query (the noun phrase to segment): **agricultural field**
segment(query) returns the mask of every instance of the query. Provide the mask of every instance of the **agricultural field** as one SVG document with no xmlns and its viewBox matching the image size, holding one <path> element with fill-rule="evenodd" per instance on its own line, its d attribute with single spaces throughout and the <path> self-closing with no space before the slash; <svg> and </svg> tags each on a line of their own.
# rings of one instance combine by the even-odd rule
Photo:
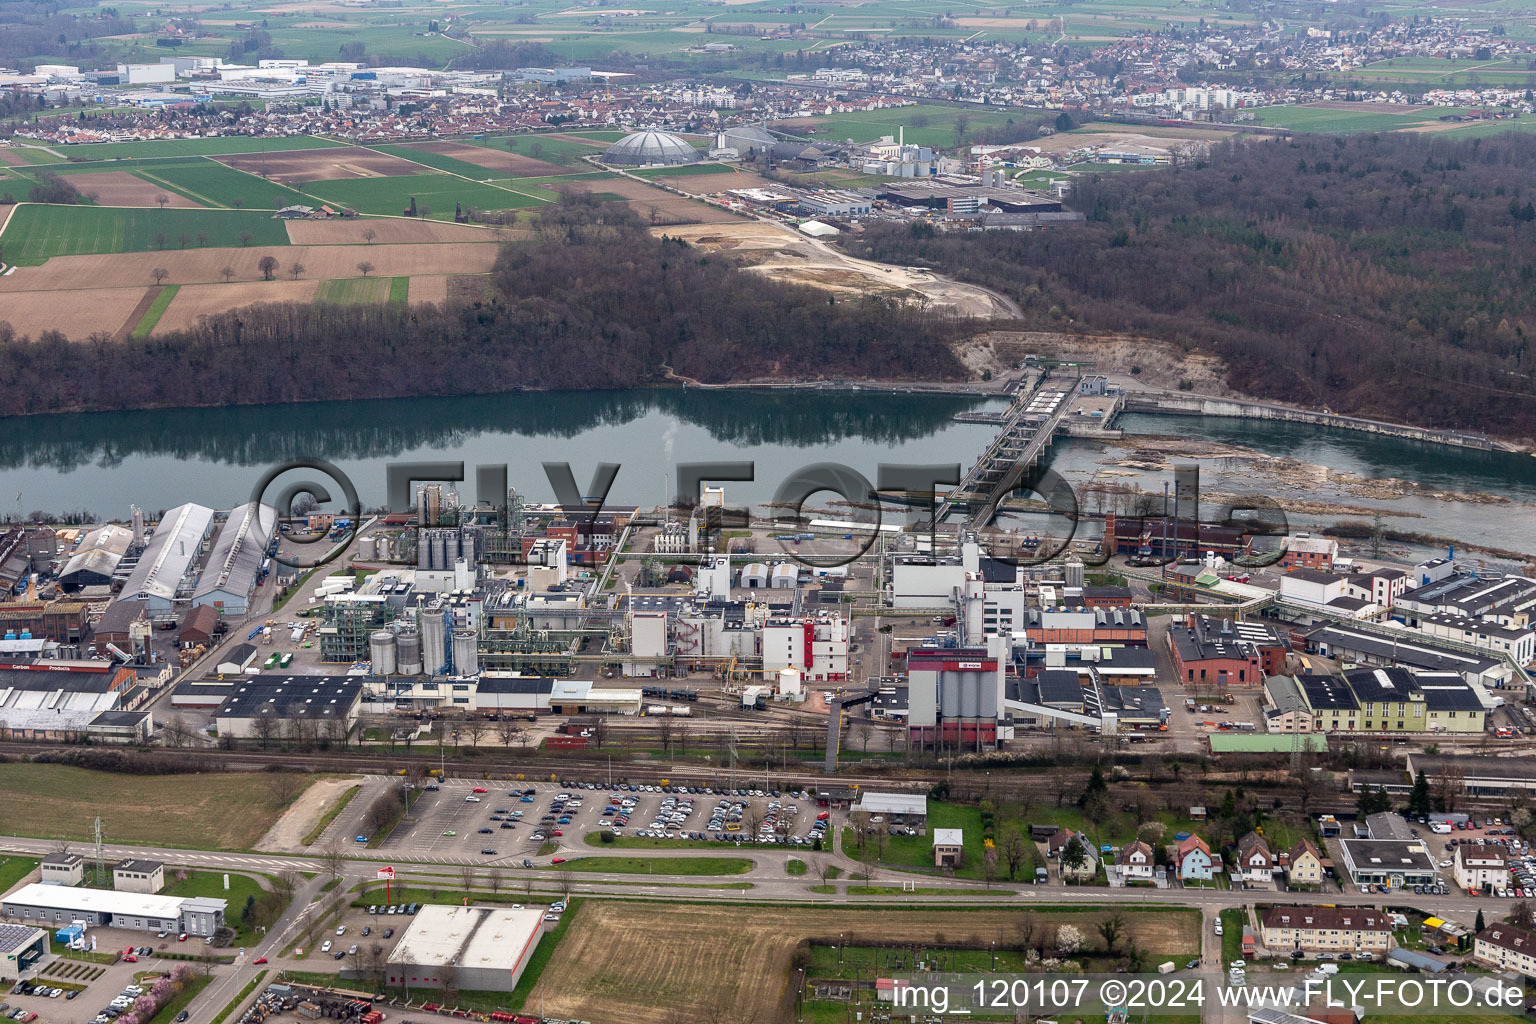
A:
<svg viewBox="0 0 1536 1024">
<path fill-rule="evenodd" d="M 972 107 L 962 108 L 920 103 L 916 106 L 844 113 L 812 118 L 797 118 L 773 123 L 771 127 L 792 134 L 865 143 L 875 141 L 885 136 L 897 137 L 902 128 L 907 144 L 949 148 L 961 143 L 959 128 L 963 125 L 969 135 L 986 128 L 1005 129 L 1013 122 L 1038 120 L 1037 111 L 980 111 Z"/>
<path fill-rule="evenodd" d="M 287 151 L 273 153 L 242 154 L 217 157 L 218 162 L 244 172 L 296 187 L 313 180 L 412 175 L 424 172 L 421 166 L 395 158 L 374 149 L 354 146 Z"/>
<path fill-rule="evenodd" d="M 200 208 L 201 204 L 175 191 L 161 187 L 143 178 L 126 171 L 96 171 L 69 175 L 68 182 L 98 206 L 129 206 L 149 208 L 157 208 L 159 197 L 164 195 L 167 206 L 181 209 Z"/>
<path fill-rule="evenodd" d="M 79 206 L 46 206 L 27 204 L 17 207 L 0 236 L 0 244 L 7 262 L 32 267 L 50 258 L 69 255 L 130 253 L 215 246 L 241 246 L 243 236 L 249 235 L 248 245 L 287 245 L 288 239 L 284 223 L 273 219 L 270 213 L 252 211 L 184 209 L 144 209 Z"/>
<path fill-rule="evenodd" d="M 503 210 L 540 205 L 555 198 L 554 194 L 533 186 L 516 189 L 488 184 L 445 173 L 433 173 L 393 178 L 361 178 L 316 182 L 307 187 L 311 205 L 316 200 L 330 204 L 350 207 L 363 214 L 397 216 L 409 207 L 412 197 L 416 198 L 419 216 L 452 221 L 457 203 L 466 207 L 487 210 Z"/>
<path fill-rule="evenodd" d="M 0 814 L 13 834 L 84 841 L 89 837 L 94 817 L 101 816 L 105 832 L 114 842 L 232 850 L 249 849 L 311 780 L 308 776 L 285 775 L 256 778 L 247 773 L 209 773 L 161 776 L 127 775 L 90 771 L 61 764 L 0 764 Z"/>
<path fill-rule="evenodd" d="M 143 157 L 188 157 L 328 148 L 344 145 L 327 139 L 299 135 L 281 139 L 235 136 L 177 140 L 165 140 L 106 143 L 52 147 L 72 160 L 104 160 Z"/>
<path fill-rule="evenodd" d="M 1257 123 L 1268 126 L 1286 128 L 1299 132 L 1330 134 L 1350 134 L 1368 132 L 1415 130 L 1441 126 L 1440 116 L 1458 112 L 1458 108 L 1429 107 L 1388 104 L 1335 102 L 1293 106 L 1261 107 L 1254 111 Z"/>
<path fill-rule="evenodd" d="M 498 237 L 488 228 L 464 224 L 407 218 L 297 220 L 284 222 L 290 242 L 294 245 L 424 243 L 491 241 Z"/>
<path fill-rule="evenodd" d="M 322 282 L 315 296 L 315 301 L 337 304 L 378 304 L 388 301 L 394 278 L 386 277 L 357 277 L 344 279 L 332 279 Z"/>
<path fill-rule="evenodd" d="M 446 142 L 424 142 L 378 147 L 383 150 L 446 171 L 479 179 L 486 177 L 486 171 L 494 171 L 496 177 L 505 176 L 516 178 L 560 175 L 566 171 L 562 166 L 537 159 L 531 156 L 507 151 L 501 148 Z"/>
<path fill-rule="evenodd" d="M 1348 70 L 1329 73 L 1327 77 L 1340 82 L 1356 83 L 1373 87 L 1395 85 L 1413 89 L 1447 88 L 1479 84 L 1530 87 L 1536 84 L 1536 73 L 1522 58 L 1479 60 L 1464 58 L 1402 57 L 1385 60 Z"/>
<path fill-rule="evenodd" d="M 660 1020 L 673 1010 L 704 1016 L 724 1007 L 751 1007 L 763 1011 L 763 1019 L 780 1019 L 772 1011 L 792 1001 L 789 966 L 793 951 L 802 940 L 844 935 L 849 946 L 868 941 L 925 943 L 941 937 L 982 948 L 992 941 L 1016 942 L 1022 909 L 1000 907 L 972 911 L 758 906 L 744 907 L 587 900 L 523 1005 L 543 1007 L 546 1014 L 586 1020 Z M 1187 956 L 1199 951 L 1199 917 L 1193 913 L 1126 910 L 1123 915 L 1140 948 L 1158 955 Z M 1036 925 L 1070 922 L 1089 934 L 1105 912 L 1039 910 L 1029 914 Z"/>
<path fill-rule="evenodd" d="M 178 192 L 207 207 L 242 208 L 273 210 L 294 204 L 315 205 L 305 194 L 276 181 L 269 181 L 210 159 L 195 158 L 184 161 L 163 163 L 137 169 L 135 175 L 165 189 Z"/>
</svg>

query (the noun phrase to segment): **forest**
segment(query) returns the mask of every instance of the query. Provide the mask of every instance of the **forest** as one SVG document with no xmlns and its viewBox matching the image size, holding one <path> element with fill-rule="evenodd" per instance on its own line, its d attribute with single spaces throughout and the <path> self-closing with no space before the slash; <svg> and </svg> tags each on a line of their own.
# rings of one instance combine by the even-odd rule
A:
<svg viewBox="0 0 1536 1024">
<path fill-rule="evenodd" d="M 706 382 L 742 382 L 757 376 L 941 378 L 964 376 L 948 343 L 975 328 L 970 322 L 884 297 L 835 299 L 823 290 L 775 282 L 698 252 L 682 241 L 654 238 L 633 212 L 590 196 L 573 195 L 543 209 L 533 240 L 505 246 L 494 267 L 485 298 L 455 306 L 264 304 L 207 317 L 193 329 L 123 343 L 103 335 L 73 342 L 52 331 L 34 339 L 18 338 L 0 321 L 0 415 L 495 393 L 529 389 L 609 389 L 663 382 L 669 367 L 678 375 Z"/>
<path fill-rule="evenodd" d="M 1224 142 L 1203 156 L 1166 169 L 1079 177 L 1068 205 L 1087 215 L 1087 224 L 1040 232 L 937 233 L 926 226 L 875 225 L 843 244 L 855 255 L 899 264 L 923 265 L 1007 293 L 1021 304 L 1033 329 L 1131 333 L 1218 355 L 1227 362 L 1230 386 L 1245 393 L 1358 415 L 1521 438 L 1536 437 L 1536 387 L 1528 348 L 1536 318 L 1536 137 L 1517 134 L 1458 140 L 1406 133 Z"/>
</svg>

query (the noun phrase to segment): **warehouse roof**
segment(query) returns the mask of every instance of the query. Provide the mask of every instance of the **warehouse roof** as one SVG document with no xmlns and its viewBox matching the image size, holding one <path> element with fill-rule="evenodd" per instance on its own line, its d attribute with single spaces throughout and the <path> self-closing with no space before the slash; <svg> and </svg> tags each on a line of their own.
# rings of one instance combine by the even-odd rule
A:
<svg viewBox="0 0 1536 1024">
<path fill-rule="evenodd" d="M 162 919 L 177 919 L 186 903 L 197 904 L 199 909 L 223 909 L 228 905 L 224 899 L 175 896 L 30 883 L 5 897 L 3 903 L 69 911 L 150 917 Z"/>
<path fill-rule="evenodd" d="M 518 910 L 481 907 L 424 905 L 410 923 L 405 933 L 389 956 L 388 963 L 409 965 L 509 970 L 523 958 L 530 947 L 537 943 L 542 931 L 543 912 L 536 910 Z"/>
<path fill-rule="evenodd" d="M 121 526 L 105 525 L 87 533 L 74 553 L 66 562 L 59 576 L 64 578 L 83 571 L 93 572 L 109 578 L 132 542 L 132 531 Z"/>
<path fill-rule="evenodd" d="M 174 597 L 180 581 L 195 564 L 203 541 L 211 526 L 214 514 L 212 509 L 193 503 L 186 503 L 165 513 L 122 591 L 121 597 L 153 596 L 169 600 Z"/>
<path fill-rule="evenodd" d="M 232 510 L 218 536 L 193 597 L 194 601 L 219 593 L 249 594 L 254 588 L 269 538 L 266 524 L 274 522 L 277 514 L 275 508 L 256 502 L 250 502 Z"/>
<path fill-rule="evenodd" d="M 874 814 L 892 814 L 912 816 L 926 816 L 927 810 L 925 794 L 881 793 L 864 791 L 858 801 L 858 809 Z"/>
<path fill-rule="evenodd" d="M 251 678 L 241 682 L 216 713 L 217 718 L 243 718 L 270 713 L 279 717 L 300 717 L 321 718 L 344 717 L 360 699 L 362 681 L 358 678 L 343 676 L 298 676 L 282 678 Z"/>
</svg>

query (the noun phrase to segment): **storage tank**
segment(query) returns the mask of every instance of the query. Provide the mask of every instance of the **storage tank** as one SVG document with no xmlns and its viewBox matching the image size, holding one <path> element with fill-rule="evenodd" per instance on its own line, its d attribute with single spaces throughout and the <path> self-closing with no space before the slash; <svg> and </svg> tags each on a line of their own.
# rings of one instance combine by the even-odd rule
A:
<svg viewBox="0 0 1536 1024">
<path fill-rule="evenodd" d="M 960 677 L 956 672 L 941 672 L 939 681 L 940 689 L 941 714 L 947 721 L 961 717 Z"/>
<path fill-rule="evenodd" d="M 967 671 L 957 674 L 957 684 L 960 691 L 960 714 L 962 718 L 973 720 L 980 716 L 979 673 Z"/>
<path fill-rule="evenodd" d="M 387 630 L 377 630 L 370 634 L 369 646 L 374 676 L 388 676 L 396 673 L 396 643 L 394 634 Z"/>
<path fill-rule="evenodd" d="M 422 649 L 420 635 L 412 630 L 401 631 L 396 640 L 396 665 L 398 673 L 402 675 L 419 675 L 422 671 Z"/>
<path fill-rule="evenodd" d="M 376 540 L 372 535 L 361 537 L 359 544 L 359 553 L 358 557 L 365 560 L 373 560 L 376 556 Z"/>
<path fill-rule="evenodd" d="M 477 646 L 477 633 L 471 629 L 456 629 L 452 635 L 452 644 L 454 671 L 458 676 L 471 676 L 478 673 Z"/>
<path fill-rule="evenodd" d="M 1074 555 L 1067 560 L 1065 564 L 1066 586 L 1070 588 L 1080 588 L 1084 587 L 1085 567 L 1081 559 Z"/>
<path fill-rule="evenodd" d="M 442 670 L 447 660 L 445 624 L 441 604 L 434 604 L 422 610 L 421 621 L 422 668 L 426 675 L 435 675 Z"/>
<path fill-rule="evenodd" d="M 990 671 L 981 676 L 981 683 L 979 687 L 980 703 L 980 718 L 984 721 L 996 721 L 999 717 L 998 696 L 998 689 L 995 678 Z"/>
</svg>

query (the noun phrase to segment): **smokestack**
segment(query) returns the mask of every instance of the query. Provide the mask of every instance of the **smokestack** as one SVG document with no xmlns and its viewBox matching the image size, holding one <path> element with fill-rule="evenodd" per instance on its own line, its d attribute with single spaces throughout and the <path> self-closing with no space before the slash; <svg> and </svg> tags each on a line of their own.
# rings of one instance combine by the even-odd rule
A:
<svg viewBox="0 0 1536 1024">
<path fill-rule="evenodd" d="M 904 125 L 898 127 L 898 146 L 904 146 Z"/>
</svg>

